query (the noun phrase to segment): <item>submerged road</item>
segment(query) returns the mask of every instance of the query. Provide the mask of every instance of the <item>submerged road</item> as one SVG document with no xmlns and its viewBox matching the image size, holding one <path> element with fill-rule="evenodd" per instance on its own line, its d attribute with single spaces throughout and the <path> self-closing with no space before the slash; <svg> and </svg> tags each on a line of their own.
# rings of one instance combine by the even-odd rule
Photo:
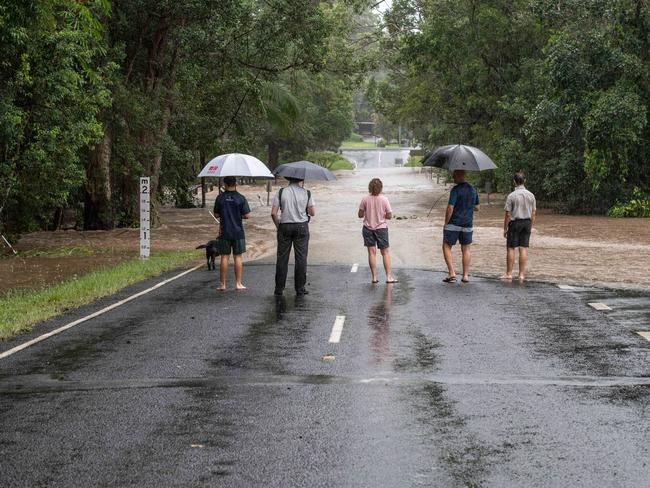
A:
<svg viewBox="0 0 650 488">
<path fill-rule="evenodd" d="M 0 487 L 152 486 L 286 487 L 551 486 L 648 486 L 650 477 L 650 343 L 636 332 L 650 330 L 649 298 L 645 295 L 582 288 L 562 289 L 545 283 L 508 284 L 476 278 L 468 285 L 443 285 L 439 272 L 399 269 L 397 285 L 369 285 L 367 268 L 310 266 L 308 297 L 297 298 L 289 291 L 279 300 L 272 296 L 273 267 L 262 264 L 245 267 L 246 292 L 217 293 L 215 273 L 198 270 L 127 304 L 0 361 Z M 36 336 L 156 283 L 156 279 L 37 327 Z M 0 344 L 0 352 L 30 338 Z M 597 310 L 588 303 L 605 303 L 611 310 Z"/>
</svg>

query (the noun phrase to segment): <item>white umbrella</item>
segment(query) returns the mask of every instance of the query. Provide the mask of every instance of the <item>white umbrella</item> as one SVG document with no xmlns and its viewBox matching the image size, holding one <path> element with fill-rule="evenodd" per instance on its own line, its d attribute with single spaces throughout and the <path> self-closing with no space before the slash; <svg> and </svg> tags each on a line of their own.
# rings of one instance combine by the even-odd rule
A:
<svg viewBox="0 0 650 488">
<path fill-rule="evenodd" d="M 253 156 L 236 153 L 231 153 L 218 156 L 208 162 L 197 177 L 217 177 L 236 176 L 247 177 L 274 178 L 274 176 L 263 162 Z"/>
</svg>

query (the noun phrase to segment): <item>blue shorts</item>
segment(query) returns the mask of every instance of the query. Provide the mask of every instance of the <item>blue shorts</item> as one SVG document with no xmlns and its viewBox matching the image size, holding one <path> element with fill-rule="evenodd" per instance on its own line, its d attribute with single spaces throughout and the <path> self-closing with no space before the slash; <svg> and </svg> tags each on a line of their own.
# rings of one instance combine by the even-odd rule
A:
<svg viewBox="0 0 650 488">
<path fill-rule="evenodd" d="M 469 245 L 472 243 L 473 231 L 473 227 L 465 228 L 454 225 L 448 224 L 444 227 L 443 234 L 443 242 L 450 246 L 454 246 L 458 241 L 462 245 Z"/>
<path fill-rule="evenodd" d="M 234 255 L 240 255 L 246 252 L 246 248 L 245 239 L 236 240 L 226 239 L 222 237 L 218 237 L 217 246 L 219 251 L 219 255 L 224 256 L 230 255 L 231 253 Z"/>
</svg>

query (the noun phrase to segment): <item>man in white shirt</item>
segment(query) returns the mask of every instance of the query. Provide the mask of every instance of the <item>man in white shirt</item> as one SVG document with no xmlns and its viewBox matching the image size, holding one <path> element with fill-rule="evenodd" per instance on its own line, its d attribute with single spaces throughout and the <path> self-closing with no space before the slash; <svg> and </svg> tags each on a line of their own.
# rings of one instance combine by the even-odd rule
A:
<svg viewBox="0 0 650 488">
<path fill-rule="evenodd" d="M 281 296 L 285 288 L 288 269 L 289 256 L 293 245 L 295 261 L 294 284 L 297 296 L 309 294 L 305 288 L 306 282 L 307 259 L 309 239 L 309 219 L 315 215 L 315 204 L 310 192 L 302 187 L 303 180 L 288 178 L 289 186 L 281 189 L 275 196 L 273 201 L 271 217 L 277 229 L 277 253 L 274 295 Z"/>
<path fill-rule="evenodd" d="M 520 171 L 514 174 L 515 190 L 507 196 L 505 207 L 504 230 L 504 236 L 507 240 L 507 267 L 506 272 L 502 279 L 511 281 L 515 257 L 515 250 L 519 248 L 519 272 L 518 277 L 520 281 L 524 280 L 527 261 L 527 253 L 531 232 L 536 219 L 536 200 L 534 195 L 525 188 L 525 175 Z"/>
</svg>

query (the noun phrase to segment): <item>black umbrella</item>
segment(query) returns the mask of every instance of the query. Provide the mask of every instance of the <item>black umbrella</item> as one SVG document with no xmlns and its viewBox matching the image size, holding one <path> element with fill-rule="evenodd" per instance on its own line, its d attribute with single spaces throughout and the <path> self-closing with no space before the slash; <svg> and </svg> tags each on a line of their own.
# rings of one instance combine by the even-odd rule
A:
<svg viewBox="0 0 650 488">
<path fill-rule="evenodd" d="M 450 170 L 483 171 L 497 168 L 496 164 L 483 152 L 479 149 L 471 146 L 457 144 L 451 145 L 441 146 L 437 148 L 424 159 L 423 166 L 432 166 Z"/>
<path fill-rule="evenodd" d="M 274 170 L 273 174 L 287 178 L 292 178 L 302 180 L 318 180 L 327 181 L 336 180 L 336 178 L 331 171 L 323 167 L 308 161 L 299 161 L 280 165 Z"/>
</svg>

